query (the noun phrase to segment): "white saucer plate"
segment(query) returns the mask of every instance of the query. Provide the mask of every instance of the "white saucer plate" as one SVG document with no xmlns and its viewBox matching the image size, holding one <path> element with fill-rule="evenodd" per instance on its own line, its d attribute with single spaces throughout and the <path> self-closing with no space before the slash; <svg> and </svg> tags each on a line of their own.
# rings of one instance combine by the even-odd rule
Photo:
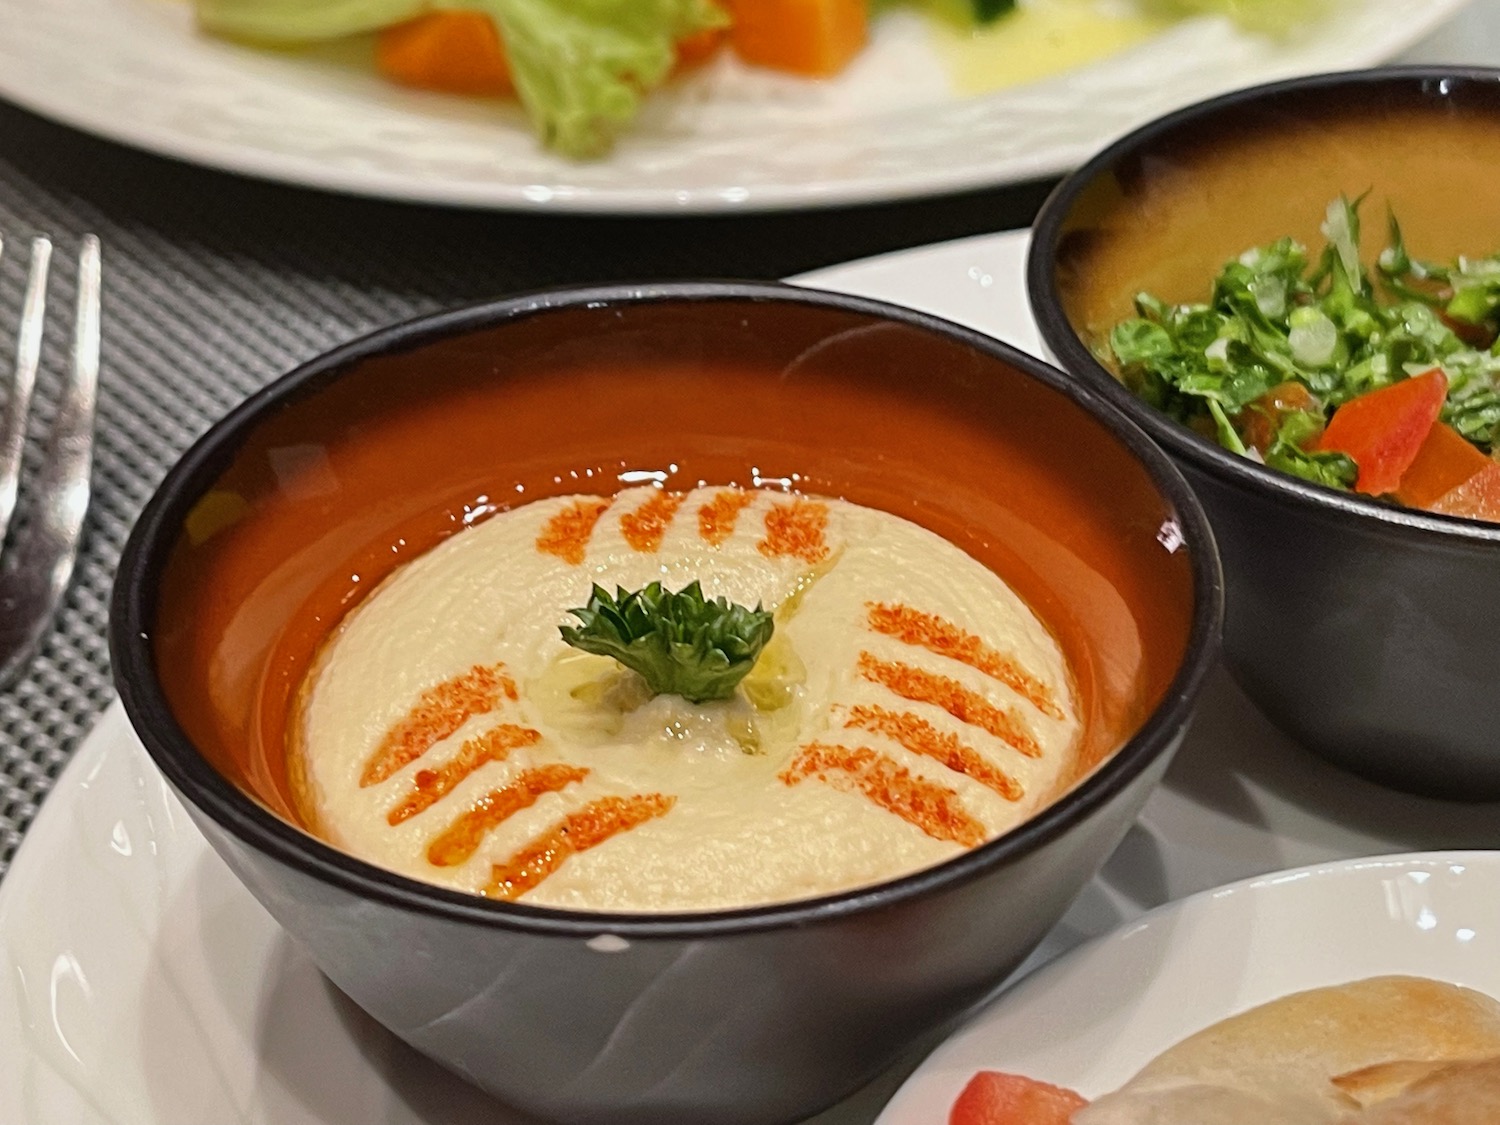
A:
<svg viewBox="0 0 1500 1125">
<path fill-rule="evenodd" d="M 1352 860 L 1288 871 L 1215 889 L 1166 905 L 1055 961 L 1004 994 L 924 1062 L 880 1116 L 876 1125 L 927 1125 L 946 1120 L 954 1099 L 977 1070 L 990 1069 L 1028 1075 L 1096 1096 L 1122 1084 L 1153 1056 L 1200 1028 L 1245 1009 L 1295 991 L 1386 974 L 1406 974 L 1445 980 L 1500 996 L 1500 852 L 1477 851 L 1416 854 Z"/>
<path fill-rule="evenodd" d="M 976 97 L 955 95 L 923 21 L 900 11 L 881 20 L 873 46 L 835 81 L 813 82 L 750 71 L 724 61 L 653 99 L 647 113 L 608 159 L 577 164 L 540 150 L 515 106 L 402 89 L 378 79 L 368 63 L 368 47 L 296 53 L 259 50 L 197 34 L 187 0 L 0 0 L 0 96 L 69 125 L 146 150 L 246 175 L 356 194 L 488 208 L 657 213 L 754 210 L 889 200 L 1009 183 L 1055 174 L 1075 165 L 1109 139 L 1167 110 L 1233 88 L 1306 73 L 1374 65 L 1399 55 L 1439 28 L 1467 0 L 1344 0 L 1338 15 L 1285 42 L 1238 31 L 1222 18 L 1189 20 L 1128 51 L 1052 78 Z M 1473 56 L 1474 33 L 1443 30 L 1435 47 L 1422 43 L 1417 57 Z"/>
</svg>

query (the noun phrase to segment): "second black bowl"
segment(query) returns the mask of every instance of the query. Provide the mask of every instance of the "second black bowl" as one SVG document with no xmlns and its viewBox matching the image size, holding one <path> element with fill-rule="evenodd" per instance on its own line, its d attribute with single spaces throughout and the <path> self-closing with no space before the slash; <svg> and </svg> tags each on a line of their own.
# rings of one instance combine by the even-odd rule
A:
<svg viewBox="0 0 1500 1125">
<path fill-rule="evenodd" d="M 1134 295 L 1145 290 L 1171 301 L 1202 301 L 1221 266 L 1248 248 L 1291 234 L 1314 246 L 1326 205 L 1341 192 L 1354 199 L 1367 191 L 1368 226 L 1379 227 L 1388 204 L 1401 219 L 1409 245 L 1437 259 L 1500 248 L 1500 196 L 1494 173 L 1500 154 L 1500 71 L 1446 69 L 1375 71 L 1310 77 L 1234 93 L 1172 114 L 1115 142 L 1061 184 L 1038 215 L 1026 273 L 1031 305 L 1046 345 L 1066 370 L 1124 410 L 1173 456 L 1208 509 L 1226 571 L 1225 659 L 1245 691 L 1272 720 L 1307 748 L 1355 772 L 1403 790 L 1470 800 L 1500 798 L 1500 597 L 1500 526 L 1396 507 L 1282 474 L 1226 450 L 1160 413 L 1128 391 L 1096 355 L 1112 323 L 1132 314 Z"/>
</svg>

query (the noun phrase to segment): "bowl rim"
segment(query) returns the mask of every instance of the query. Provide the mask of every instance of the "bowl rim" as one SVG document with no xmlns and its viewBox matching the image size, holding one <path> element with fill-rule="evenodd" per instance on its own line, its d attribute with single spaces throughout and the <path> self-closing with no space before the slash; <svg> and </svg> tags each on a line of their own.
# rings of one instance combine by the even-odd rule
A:
<svg viewBox="0 0 1500 1125">
<path fill-rule="evenodd" d="M 1025 273 L 1028 302 L 1046 349 L 1059 365 L 1119 407 L 1169 453 L 1221 483 L 1253 495 L 1265 493 L 1308 514 L 1344 521 L 1370 521 L 1370 531 L 1404 539 L 1437 535 L 1453 549 L 1487 550 L 1500 543 L 1500 524 L 1388 504 L 1352 491 L 1345 492 L 1280 472 L 1233 453 L 1166 416 L 1130 392 L 1085 346 L 1064 313 L 1055 271 L 1051 268 L 1065 223 L 1078 197 L 1102 175 L 1111 172 L 1119 162 L 1169 135 L 1236 108 L 1326 88 L 1421 87 L 1452 82 L 1493 86 L 1500 95 L 1500 67 L 1409 65 L 1307 75 L 1240 89 L 1178 109 L 1119 137 L 1059 182 L 1039 209 L 1029 245 Z"/>
<path fill-rule="evenodd" d="M 134 525 L 123 550 L 111 598 L 108 633 L 115 683 L 127 716 L 156 765 L 181 797 L 240 842 L 301 874 L 367 899 L 456 923 L 536 934 L 687 940 L 825 923 L 936 892 L 1035 851 L 1108 803 L 1175 743 L 1219 651 L 1224 595 L 1221 563 L 1207 517 L 1182 474 L 1135 424 L 1093 391 L 1041 361 L 995 339 L 934 316 L 872 300 L 774 282 L 686 281 L 549 288 L 418 316 L 366 334 L 304 362 L 249 396 L 200 436 L 167 473 Z M 155 674 L 148 577 L 164 562 L 190 505 L 225 468 L 266 411 L 315 391 L 364 359 L 418 347 L 446 336 L 578 307 L 745 301 L 801 304 L 893 321 L 996 358 L 1063 395 L 1090 415 L 1141 464 L 1190 546 L 1192 611 L 1183 657 L 1160 701 L 1133 735 L 1072 789 L 1015 829 L 942 863 L 894 879 L 829 895 L 720 911 L 626 913 L 568 910 L 500 901 L 411 879 L 345 853 L 268 810 L 213 768 L 176 721 Z"/>
</svg>

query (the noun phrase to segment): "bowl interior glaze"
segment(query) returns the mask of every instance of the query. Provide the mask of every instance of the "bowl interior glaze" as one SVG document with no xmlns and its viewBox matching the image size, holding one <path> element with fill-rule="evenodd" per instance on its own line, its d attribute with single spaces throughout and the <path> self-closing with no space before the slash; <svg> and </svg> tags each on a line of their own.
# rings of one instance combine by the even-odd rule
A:
<svg viewBox="0 0 1500 1125">
<path fill-rule="evenodd" d="M 999 345 L 849 299 L 815 297 L 787 287 L 716 287 L 700 292 L 685 286 L 623 300 L 616 293 L 504 302 L 380 333 L 300 370 L 244 405 L 182 463 L 144 519 L 139 616 L 149 623 L 137 654 L 156 682 L 128 692 L 161 691 L 175 758 L 198 753 L 264 810 L 296 823 L 283 746 L 289 706 L 320 641 L 360 597 L 400 564 L 484 515 L 536 498 L 579 492 L 609 493 L 650 479 L 683 491 L 701 482 L 791 488 L 886 509 L 947 537 L 1008 579 L 1060 640 L 1073 666 L 1087 724 L 1080 774 L 1117 750 L 1170 694 L 1191 647 L 1213 632 L 1213 551 L 1180 477 L 1140 459 L 1151 450 L 1138 431 L 1099 421 L 1058 374 Z"/>
<path fill-rule="evenodd" d="M 1036 260 L 1029 279 L 1039 319 L 1062 316 L 1089 356 L 1099 354 L 1113 325 L 1134 314 L 1133 297 L 1144 290 L 1173 303 L 1203 302 L 1221 267 L 1247 249 L 1291 235 L 1315 252 L 1325 242 L 1319 231 L 1327 204 L 1340 195 L 1362 199 L 1363 250 L 1369 262 L 1386 244 L 1388 210 L 1398 216 L 1412 256 L 1438 261 L 1500 249 L 1500 191 L 1495 190 L 1495 169 L 1500 166 L 1500 72 L 1435 73 L 1395 71 L 1330 76 L 1228 96 L 1168 117 L 1116 143 L 1072 176 L 1043 212 L 1036 233 L 1050 260 Z"/>
</svg>

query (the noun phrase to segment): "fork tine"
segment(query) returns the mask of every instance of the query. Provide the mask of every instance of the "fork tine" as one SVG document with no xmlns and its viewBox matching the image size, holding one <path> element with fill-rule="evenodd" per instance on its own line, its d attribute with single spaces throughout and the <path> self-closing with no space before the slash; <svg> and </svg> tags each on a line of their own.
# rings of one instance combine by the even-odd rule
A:
<svg viewBox="0 0 1500 1125">
<path fill-rule="evenodd" d="M 11 393 L 4 418 L 0 425 L 0 546 L 3 542 L 16 504 L 27 421 L 39 363 L 45 307 L 46 282 L 52 246 L 46 238 L 37 238 L 32 241 L 30 271 L 23 307 Z"/>
<path fill-rule="evenodd" d="M 16 676 L 38 646 L 56 612 L 72 574 L 89 500 L 100 341 L 100 244 L 92 234 L 84 239 L 79 258 L 72 376 L 60 400 L 48 439 L 35 494 L 35 513 L 14 548 L 12 559 L 0 569 L 0 688 Z"/>
</svg>

